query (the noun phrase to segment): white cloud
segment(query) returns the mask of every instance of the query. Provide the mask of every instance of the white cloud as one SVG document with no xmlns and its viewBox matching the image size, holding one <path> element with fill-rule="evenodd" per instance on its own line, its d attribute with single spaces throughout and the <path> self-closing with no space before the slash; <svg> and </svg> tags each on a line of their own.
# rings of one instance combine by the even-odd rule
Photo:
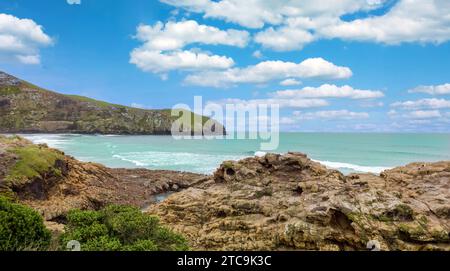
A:
<svg viewBox="0 0 450 271">
<path fill-rule="evenodd" d="M 365 90 L 355 89 L 347 85 L 339 87 L 335 85 L 325 84 L 318 87 L 306 87 L 300 90 L 290 90 L 278 91 L 273 93 L 274 97 L 283 98 L 339 98 L 362 99 L 371 99 L 384 97 L 383 92 L 375 90 Z"/>
<path fill-rule="evenodd" d="M 151 107 L 149 106 L 144 105 L 140 103 L 131 103 L 130 106 L 134 108 L 143 109 L 151 109 Z"/>
<path fill-rule="evenodd" d="M 392 110 L 388 111 L 387 115 L 391 117 L 393 117 L 397 116 L 398 112 L 395 110 Z"/>
<path fill-rule="evenodd" d="M 248 100 L 238 99 L 227 99 L 216 101 L 210 101 L 207 103 L 211 104 L 212 103 L 221 105 L 232 104 L 237 105 L 235 104 L 248 105 L 275 105 L 273 104 L 279 105 L 280 108 L 307 108 L 322 107 L 330 105 L 327 101 L 320 99 L 282 99 L 268 98 L 266 99 L 252 99 Z"/>
<path fill-rule="evenodd" d="M 16 55 L 17 58 L 21 63 L 26 64 L 35 65 L 40 63 L 40 56 L 38 55 Z"/>
<path fill-rule="evenodd" d="M 389 12 L 381 16 L 373 16 L 348 22 L 338 21 L 318 29 L 319 35 L 328 38 L 339 38 L 347 40 L 372 41 L 389 44 L 397 44 L 405 42 L 440 43 L 444 42 L 450 39 L 450 18 L 448 15 L 450 11 L 450 2 L 446 0 L 435 0 L 431 1 L 415 0 L 400 0 Z"/>
<path fill-rule="evenodd" d="M 258 59 L 264 58 L 263 57 L 263 55 L 261 51 L 260 50 L 256 50 L 252 55 L 254 57 Z"/>
<path fill-rule="evenodd" d="M 205 18 L 211 18 L 222 19 L 228 22 L 232 22 L 250 28 L 262 28 L 265 24 L 278 25 L 284 22 L 286 18 L 297 16 L 311 17 L 323 14 L 330 16 L 340 16 L 345 14 L 363 10 L 370 10 L 378 7 L 386 0 L 343 0 L 339 1 L 317 0 L 305 0 L 301 1 L 295 0 L 248 0 L 244 1 L 240 0 L 222 0 L 218 1 L 204 0 L 159 0 L 170 5 L 177 7 L 186 9 L 192 12 L 203 13 Z"/>
<path fill-rule="evenodd" d="M 302 82 L 298 80 L 291 78 L 287 78 L 289 79 L 286 79 L 280 82 L 280 85 L 283 86 L 297 86 L 302 84 Z"/>
<path fill-rule="evenodd" d="M 423 86 L 419 86 L 415 88 L 408 91 L 410 93 L 424 93 L 432 95 L 443 95 L 450 94 L 450 83 L 445 83 L 447 84 L 437 85 Z"/>
<path fill-rule="evenodd" d="M 347 67 L 338 66 L 321 58 L 309 58 L 300 63 L 277 61 L 265 61 L 253 66 L 249 66 L 245 68 L 234 68 L 223 71 L 211 71 L 190 75 L 184 80 L 189 84 L 203 86 L 221 87 L 243 83 L 256 83 L 260 84 L 279 79 L 296 78 L 313 78 L 336 79 L 344 79 L 352 76 L 352 71 Z"/>
<path fill-rule="evenodd" d="M 393 107 L 395 107 L 407 110 L 428 109 L 437 109 L 450 108 L 450 100 L 431 98 L 433 99 L 423 99 L 414 101 L 396 102 L 390 105 Z"/>
<path fill-rule="evenodd" d="M 359 104 L 360 107 L 369 108 L 379 107 L 383 107 L 384 105 L 384 103 L 379 101 L 369 100 L 363 100 L 365 101 L 361 101 Z"/>
<path fill-rule="evenodd" d="M 81 0 L 67 0 L 67 3 L 71 5 L 75 5 L 73 4 L 80 5 L 81 4 Z"/>
<path fill-rule="evenodd" d="M 173 70 L 189 70 L 187 71 L 197 70 L 224 69 L 229 68 L 234 65 L 233 59 L 223 56 L 211 55 L 189 51 L 174 51 L 165 53 L 158 51 L 146 50 L 142 48 L 138 48 L 131 52 L 130 63 L 135 64 L 140 70 L 156 73 L 164 73 Z"/>
<path fill-rule="evenodd" d="M 261 44 L 265 47 L 278 51 L 288 51 L 298 49 L 302 49 L 304 45 L 312 42 L 315 38 L 311 32 L 302 29 L 287 27 L 282 27 L 276 30 L 271 27 L 256 34 L 255 38 L 255 42 Z"/>
<path fill-rule="evenodd" d="M 47 34 L 45 34 L 41 26 L 37 24 L 32 20 L 28 19 L 20 19 L 11 15 L 5 14 L 0 14 L 0 56 L 19 61 L 25 64 L 40 64 L 39 48 L 49 46 L 54 42 Z"/>
<path fill-rule="evenodd" d="M 346 110 L 330 110 L 328 111 L 306 112 L 304 113 L 300 111 L 294 111 L 293 114 L 293 118 L 297 120 L 312 120 L 316 119 L 337 120 L 348 120 L 361 119 L 365 119 L 369 118 L 369 114 L 365 112 L 354 112 Z"/>
<path fill-rule="evenodd" d="M 404 112 L 397 112 L 396 110 L 392 110 L 388 112 L 388 116 L 391 118 L 397 119 L 401 118 L 402 119 L 416 120 L 435 119 L 439 119 L 443 117 L 443 116 L 439 110 L 419 110 Z"/>
<path fill-rule="evenodd" d="M 204 18 L 213 18 L 235 23 L 248 28 L 262 28 L 269 25 L 269 27 L 256 34 L 255 41 L 265 47 L 280 51 L 301 49 L 306 44 L 318 39 L 332 39 L 337 38 L 345 40 L 367 41 L 388 44 L 398 44 L 406 42 L 433 43 L 438 44 L 450 40 L 450 2 L 446 0 L 399 0 L 395 2 L 388 0 L 344 0 L 340 1 L 312 0 L 297 1 L 293 0 L 249 0 L 245 1 L 235 0 L 222 0 L 218 1 L 206 0 L 159 0 L 163 2 L 190 11 L 204 14 Z M 386 13 L 379 15 L 368 14 L 364 17 L 364 13 L 393 3 Z M 357 12 L 363 14 L 363 18 L 347 21 L 343 20 L 342 16 Z"/>
<path fill-rule="evenodd" d="M 442 117 L 441 113 L 437 110 L 433 110 L 425 111 L 420 110 L 418 111 L 413 111 L 406 114 L 405 117 L 413 119 L 425 119 L 436 118 L 440 118 Z"/>
<path fill-rule="evenodd" d="M 283 125 L 290 125 L 297 124 L 298 122 L 298 120 L 291 117 L 281 117 L 280 120 L 280 124 Z"/>
<path fill-rule="evenodd" d="M 426 1 L 418 0 L 399 0 L 390 11 L 383 15 L 379 16 L 370 16 L 365 18 L 348 21 L 344 21 L 338 16 L 333 16 L 329 14 L 323 13 L 316 16 L 298 16 L 287 19 L 284 25 L 268 33 L 267 30 L 256 35 L 266 35 L 266 40 L 257 39 L 256 41 L 260 43 L 264 46 L 279 50 L 288 50 L 301 49 L 305 44 L 318 39 L 332 39 L 337 38 L 345 40 L 367 41 L 387 44 L 392 45 L 408 42 L 431 43 L 438 44 L 450 40 L 450 19 L 448 15 L 450 11 L 450 2 L 443 0 Z M 309 38 L 306 34 L 302 34 L 305 38 L 299 40 L 299 37 L 290 35 L 296 31 L 305 31 L 313 35 Z M 269 43 L 271 38 L 275 40 L 284 40 L 289 46 L 278 45 Z"/>
<path fill-rule="evenodd" d="M 187 45 L 195 43 L 213 45 L 227 45 L 231 46 L 244 47 L 247 45 L 249 38 L 249 33 L 246 31 L 241 31 L 232 29 L 224 31 L 212 26 L 200 25 L 195 21 L 189 19 L 188 21 L 174 22 L 170 21 L 164 25 L 161 21 L 152 26 L 148 25 L 140 25 L 137 30 L 137 39 L 145 43 L 143 47 L 147 50 L 161 51 L 181 49 Z"/>
<path fill-rule="evenodd" d="M 146 25 L 138 25 L 136 38 L 144 43 L 142 46 L 133 50 L 130 55 L 130 63 L 134 64 L 144 71 L 163 74 L 163 78 L 167 78 L 167 72 L 174 70 L 183 70 L 192 71 L 222 69 L 228 69 L 234 65 L 234 60 L 226 56 L 212 55 L 211 53 L 202 51 L 198 49 L 183 50 L 184 47 L 190 44 L 226 45 L 233 46 L 242 47 L 246 46 L 249 36 L 248 32 L 244 31 L 232 30 L 234 29 L 224 31 L 214 27 L 204 25 L 200 25 L 196 22 L 191 20 L 190 21 L 174 22 L 169 22 L 165 24 L 159 22 L 152 26 Z"/>
</svg>

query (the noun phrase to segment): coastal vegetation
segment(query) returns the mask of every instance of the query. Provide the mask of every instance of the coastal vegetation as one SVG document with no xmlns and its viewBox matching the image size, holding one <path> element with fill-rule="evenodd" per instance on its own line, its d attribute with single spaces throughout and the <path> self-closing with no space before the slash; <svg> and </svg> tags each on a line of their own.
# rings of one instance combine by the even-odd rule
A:
<svg viewBox="0 0 450 271">
<path fill-rule="evenodd" d="M 35 251 L 48 249 L 50 243 L 51 237 L 50 231 L 45 228 L 42 216 L 31 208 L 15 202 L 5 197 L 0 196 L 0 251 L 16 251 L 31 250 Z"/>
<path fill-rule="evenodd" d="M 184 237 L 159 224 L 159 217 L 144 214 L 137 208 L 129 206 L 125 206 L 111 205 L 99 211 L 89 211 L 73 210 L 68 213 L 65 232 L 61 237 L 61 249 L 65 248 L 68 242 L 75 240 L 81 243 L 81 250 L 86 251 L 181 251 L 188 250 L 187 240 Z"/>
<path fill-rule="evenodd" d="M 88 210 L 73 210 L 68 213 L 65 231 L 62 235 L 58 234 L 52 237 L 51 233 L 44 224 L 42 216 L 30 207 L 17 203 L 6 197 L 0 195 L 0 251 L 32 251 L 55 250 L 66 250 L 69 242 L 73 240 L 80 242 L 82 251 L 184 251 L 189 249 L 186 239 L 181 235 L 174 232 L 160 224 L 158 217 L 144 214 L 137 208 L 129 206 L 112 205 L 98 211 Z M 54 239 L 59 240 L 59 245 L 52 244 Z"/>
<path fill-rule="evenodd" d="M 61 175 L 61 170 L 54 166 L 57 160 L 63 160 L 63 154 L 54 150 L 38 145 L 29 145 L 27 146 L 17 147 L 7 150 L 16 155 L 17 159 L 18 159 L 16 163 L 5 178 L 5 182 L 15 183 L 19 183 L 39 177 L 45 174 L 49 174 L 59 176 Z"/>
</svg>

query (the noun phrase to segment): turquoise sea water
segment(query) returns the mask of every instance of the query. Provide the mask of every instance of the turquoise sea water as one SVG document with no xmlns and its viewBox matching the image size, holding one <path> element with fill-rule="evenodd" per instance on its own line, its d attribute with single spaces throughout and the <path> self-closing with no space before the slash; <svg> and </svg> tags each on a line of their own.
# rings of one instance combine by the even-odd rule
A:
<svg viewBox="0 0 450 271">
<path fill-rule="evenodd" d="M 124 167 L 128 168 L 141 167 L 152 169 L 162 169 L 177 170 L 204 173 L 212 173 L 224 160 L 237 160 L 258 154 L 261 142 L 254 140 L 176 140 L 169 136 L 123 136 L 59 135 L 40 135 L 23 135 L 36 143 L 46 143 L 52 147 L 58 148 L 80 160 L 85 161 L 98 162 L 110 167 Z M 281 153 L 292 151 L 297 151 L 305 153 L 314 160 L 318 161 L 329 167 L 338 169 L 346 173 L 351 172 L 369 172 L 378 173 L 385 169 L 418 161 L 431 161 L 450 160 L 450 134 L 393 134 L 297 133 L 281 133 L 279 148 L 274 152 Z"/>
</svg>

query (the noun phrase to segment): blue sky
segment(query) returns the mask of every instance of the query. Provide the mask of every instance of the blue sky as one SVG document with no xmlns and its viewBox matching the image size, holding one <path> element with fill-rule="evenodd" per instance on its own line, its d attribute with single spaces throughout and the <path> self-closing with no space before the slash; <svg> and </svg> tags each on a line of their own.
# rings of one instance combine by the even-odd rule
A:
<svg viewBox="0 0 450 271">
<path fill-rule="evenodd" d="M 281 104 L 282 129 L 288 131 L 340 131 L 383 132 L 394 131 L 439 132 L 450 131 L 450 43 L 450 4 L 444 0 L 425 1 L 413 0 L 345 0 L 337 4 L 324 1 L 272 1 L 200 0 L 122 1 L 84 0 L 70 5 L 67 0 L 2 0 L 0 4 L 0 69 L 49 89 L 64 93 L 79 94 L 116 103 L 153 108 L 170 108 L 178 103 L 192 104 L 194 95 L 201 95 L 204 101 L 215 101 L 223 103 L 230 99 L 245 103 L 274 102 Z"/>
</svg>

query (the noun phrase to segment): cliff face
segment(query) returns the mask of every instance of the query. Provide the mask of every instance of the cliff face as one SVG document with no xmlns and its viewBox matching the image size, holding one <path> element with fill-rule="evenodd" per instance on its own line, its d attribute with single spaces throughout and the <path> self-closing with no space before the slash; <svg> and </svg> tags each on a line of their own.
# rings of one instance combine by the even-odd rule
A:
<svg viewBox="0 0 450 271">
<path fill-rule="evenodd" d="M 171 117 L 171 110 L 145 110 L 107 103 L 80 96 L 64 95 L 42 89 L 0 71 L 0 133 L 86 133 L 91 134 L 95 133 L 104 134 L 170 134 L 172 123 L 177 118 Z M 216 123 L 214 128 L 218 131 L 224 131 L 222 124 Z M 210 119 L 202 117 L 202 123 Z"/>
<path fill-rule="evenodd" d="M 225 162 L 210 180 L 173 195 L 161 203 L 150 208 L 149 212 L 160 216 L 162 221 L 188 237 L 194 249 L 205 250 L 367 250 L 367 246 L 380 245 L 380 250 L 450 250 L 450 162 L 430 163 L 417 163 L 387 171 L 378 176 L 367 174 L 357 174 L 346 176 L 335 170 L 330 170 L 299 153 L 291 153 L 284 155 L 269 154 L 261 158 L 251 158 L 236 162 Z"/>
</svg>

